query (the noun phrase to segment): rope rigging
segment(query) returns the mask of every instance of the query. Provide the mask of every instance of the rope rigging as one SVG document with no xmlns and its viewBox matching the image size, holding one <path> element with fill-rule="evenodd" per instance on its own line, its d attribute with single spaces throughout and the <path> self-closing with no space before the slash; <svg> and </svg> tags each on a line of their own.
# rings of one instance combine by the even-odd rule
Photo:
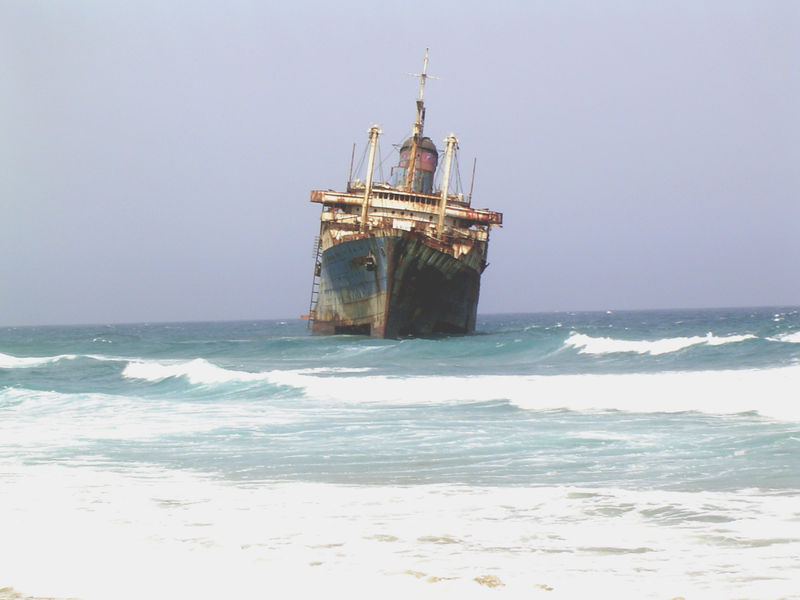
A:
<svg viewBox="0 0 800 600">
<path fill-rule="evenodd" d="M 392 167 L 399 163 L 400 150 L 404 142 L 408 139 L 409 135 L 404 135 L 399 142 L 391 144 L 392 150 L 384 157 L 379 143 L 376 148 L 377 156 L 376 164 L 378 181 L 382 183 L 390 183 L 386 177 L 385 164 L 391 160 L 396 160 Z M 457 193 L 465 194 L 464 186 L 461 174 L 459 158 L 459 152 L 456 150 L 453 154 L 453 165 L 454 175 L 451 171 L 451 182 L 454 184 L 451 193 Z M 358 179 L 363 178 L 365 165 L 369 145 L 365 145 L 352 174 Z M 442 164 L 440 163 L 437 167 L 435 176 L 434 189 L 441 189 L 443 184 L 442 179 Z M 436 150 L 440 157 L 445 153 L 443 149 L 437 148 Z M 391 170 L 389 174 L 391 178 Z"/>
<path fill-rule="evenodd" d="M 365 146 L 362 154 L 356 167 L 355 166 L 354 175 L 358 176 L 360 174 L 366 158 L 367 152 L 367 146 Z"/>
<path fill-rule="evenodd" d="M 463 193 L 462 180 L 461 181 L 460 167 L 458 159 L 458 152 L 454 152 L 454 158 L 456 178 L 455 193 Z"/>
</svg>

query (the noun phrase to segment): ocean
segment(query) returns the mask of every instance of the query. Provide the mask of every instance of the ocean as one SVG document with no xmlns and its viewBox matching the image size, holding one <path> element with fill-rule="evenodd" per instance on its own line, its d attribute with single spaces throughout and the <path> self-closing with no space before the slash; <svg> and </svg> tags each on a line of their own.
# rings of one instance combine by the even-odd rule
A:
<svg viewBox="0 0 800 600">
<path fill-rule="evenodd" d="M 482 315 L 476 335 L 381 341 L 357 336 L 311 337 L 302 321 L 275 321 L 0 328 L 0 584 L 25 594 L 86 600 L 308 597 L 407 597 L 800 599 L 800 311 L 794 308 Z"/>
</svg>

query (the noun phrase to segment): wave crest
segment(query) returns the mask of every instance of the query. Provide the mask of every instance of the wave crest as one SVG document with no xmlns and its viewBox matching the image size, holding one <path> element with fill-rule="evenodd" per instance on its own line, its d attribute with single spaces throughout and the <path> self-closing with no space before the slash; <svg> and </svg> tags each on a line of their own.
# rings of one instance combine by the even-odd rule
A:
<svg viewBox="0 0 800 600">
<path fill-rule="evenodd" d="M 78 356 L 70 354 L 42 357 L 18 357 L 0 353 L 0 368 L 6 369 L 19 368 L 30 368 L 56 362 L 62 360 L 73 360 Z"/>
<path fill-rule="evenodd" d="M 379 375 L 322 377 L 300 371 L 277 371 L 272 374 L 273 382 L 302 389 L 307 398 L 336 405 L 351 404 L 419 405 L 424 404 L 465 404 L 503 401 L 522 409 L 535 411 L 568 410 L 592 412 L 614 410 L 633 413 L 656 413 L 697 412 L 716 415 L 725 415 L 755 412 L 765 417 L 788 421 L 800 421 L 800 406 L 794 401 L 800 382 L 800 366 L 755 370 L 675 371 L 655 373 L 533 375 L 429 376 L 397 378 Z"/>
<path fill-rule="evenodd" d="M 800 406 L 795 402 L 797 389 L 800 384 L 800 366 L 755 370 L 686 371 L 628 374 L 595 374 L 529 377 L 525 394 L 514 394 L 510 399 L 511 403 L 523 409 L 534 410 L 565 408 L 578 411 L 617 410 L 636 413 L 698 412 L 717 415 L 755 412 L 764 417 L 787 421 L 800 421 Z"/>
<path fill-rule="evenodd" d="M 605 337 L 592 337 L 588 335 L 572 332 L 569 338 L 564 342 L 565 346 L 576 348 L 580 354 L 591 354 L 598 355 L 620 353 L 631 353 L 657 355 L 672 353 L 693 346 L 703 344 L 714 346 L 739 342 L 757 337 L 752 334 L 733 335 L 721 337 L 715 336 L 710 332 L 705 336 L 678 337 L 666 338 L 651 341 L 645 340 L 628 340 Z"/>
<path fill-rule="evenodd" d="M 787 343 L 800 343 L 800 331 L 794 331 L 796 332 L 784 333 L 779 335 L 773 338 L 768 338 L 774 341 L 782 342 Z"/>
<path fill-rule="evenodd" d="M 203 359 L 195 359 L 190 361 L 170 362 L 144 361 L 132 361 L 127 364 L 122 373 L 123 377 L 131 379 L 137 379 L 156 382 L 171 378 L 184 377 L 192 384 L 217 384 L 233 382 L 243 382 L 266 381 L 270 380 L 270 372 L 255 373 L 228 369 L 214 365 Z"/>
</svg>

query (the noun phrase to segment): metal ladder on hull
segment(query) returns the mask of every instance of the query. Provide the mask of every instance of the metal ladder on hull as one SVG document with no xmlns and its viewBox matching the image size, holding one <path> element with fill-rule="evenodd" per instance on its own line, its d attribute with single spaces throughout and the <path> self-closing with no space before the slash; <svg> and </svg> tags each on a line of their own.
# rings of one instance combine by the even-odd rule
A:
<svg viewBox="0 0 800 600">
<path fill-rule="evenodd" d="M 319 280 L 321 265 L 320 261 L 321 251 L 321 241 L 319 236 L 315 236 L 312 254 L 314 258 L 314 269 L 311 288 L 307 324 L 307 329 L 311 329 L 315 315 L 315 309 L 320 285 Z"/>
</svg>

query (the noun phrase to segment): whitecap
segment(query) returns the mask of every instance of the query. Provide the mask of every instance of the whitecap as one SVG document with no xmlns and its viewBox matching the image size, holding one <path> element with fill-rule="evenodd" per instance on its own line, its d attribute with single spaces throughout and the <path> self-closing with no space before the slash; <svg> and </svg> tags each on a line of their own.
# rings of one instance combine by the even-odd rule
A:
<svg viewBox="0 0 800 600">
<path fill-rule="evenodd" d="M 634 374 L 591 374 L 529 377 L 525 383 L 524 393 L 518 392 L 510 395 L 510 401 L 521 408 L 532 410 L 542 410 L 563 408 L 580 411 L 618 410 L 637 413 L 701 412 L 706 414 L 725 415 L 753 412 L 765 417 L 789 421 L 800 421 L 800 406 L 796 401 L 796 390 L 800 388 L 800 366 L 769 369 L 646 373 Z"/>
<path fill-rule="evenodd" d="M 269 381 L 270 373 L 260 372 L 254 373 L 250 372 L 226 369 L 215 365 L 203 359 L 198 358 L 190 361 L 172 361 L 132 360 L 127 364 L 122 373 L 122 377 L 156 382 L 175 377 L 185 377 L 191 384 L 215 384 L 235 382 Z"/>
<path fill-rule="evenodd" d="M 299 411 L 272 406 L 266 401 L 247 400 L 213 404 L 193 402 L 187 399 L 177 403 L 171 399 L 154 399 L 98 393 L 67 393 L 16 388 L 0 388 L 0 406 L 6 418 L 0 420 L 0 459 L 9 448 L 13 456 L 22 456 L 27 448 L 38 454 L 42 447 L 64 448 L 81 446 L 96 440 L 151 440 L 167 435 L 210 432 L 222 426 L 240 428 L 292 423 L 303 416 Z"/>
<path fill-rule="evenodd" d="M 756 338 L 754 334 L 744 334 L 719 337 L 710 332 L 705 336 L 674 337 L 655 340 L 628 340 L 606 337 L 594 337 L 576 332 L 572 332 L 569 338 L 564 342 L 565 346 L 578 349 L 580 354 L 590 354 L 599 355 L 621 353 L 630 353 L 660 355 L 679 351 L 692 346 L 703 344 L 714 346 L 740 342 L 746 340 Z"/>
<path fill-rule="evenodd" d="M 573 331 L 569 338 L 564 342 L 565 346 L 572 347 L 578 349 L 580 354 L 593 354 L 597 355 L 619 353 L 632 353 L 658 355 L 677 351 L 693 345 L 704 343 L 707 339 L 701 336 L 666 338 L 654 341 L 640 340 L 628 340 L 605 337 L 594 337 Z"/>
<path fill-rule="evenodd" d="M 489 375 L 465 377 L 446 376 L 394 377 L 372 375 L 358 376 L 322 377 L 298 371 L 272 371 L 270 381 L 303 389 L 306 396 L 321 402 L 340 404 L 375 404 L 400 405 L 479 403 L 494 401 L 507 401 L 521 409 L 543 411 L 555 410 L 596 411 L 616 410 L 635 413 L 678 412 L 694 411 L 718 415 L 736 414 L 754 411 L 763 416 L 783 420 L 800 421 L 800 406 L 795 402 L 796 390 L 800 388 L 800 366 L 758 370 L 737 370 L 616 374 L 543 375 Z"/>
<path fill-rule="evenodd" d="M 316 367 L 312 368 L 308 368 L 295 371 L 303 374 L 336 374 L 359 373 L 368 372 L 374 369 L 371 367 Z"/>
<path fill-rule="evenodd" d="M 769 338 L 769 340 L 787 343 L 800 343 L 800 331 L 794 331 L 780 334 L 776 336 Z"/>
<path fill-rule="evenodd" d="M 730 336 L 719 337 L 715 336 L 709 332 L 706 337 L 706 343 L 711 346 L 715 346 L 744 341 L 750 339 L 754 339 L 758 337 L 753 334 L 729 335 Z"/>
<path fill-rule="evenodd" d="M 71 360 L 77 358 L 77 355 L 67 354 L 63 355 L 40 357 L 19 357 L 6 354 L 0 353 L 0 368 L 10 369 L 13 368 L 27 368 L 39 366 L 63 360 Z"/>
</svg>

